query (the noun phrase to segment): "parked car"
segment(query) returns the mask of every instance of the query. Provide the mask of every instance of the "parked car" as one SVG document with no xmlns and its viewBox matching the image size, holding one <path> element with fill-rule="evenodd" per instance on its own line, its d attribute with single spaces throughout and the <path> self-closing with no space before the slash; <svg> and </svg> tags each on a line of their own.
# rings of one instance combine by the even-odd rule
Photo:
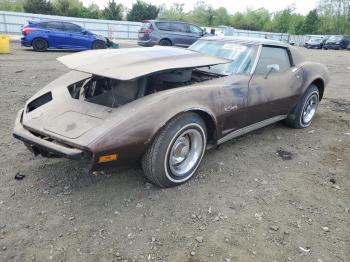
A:
<svg viewBox="0 0 350 262">
<path fill-rule="evenodd" d="M 324 45 L 324 49 L 335 49 L 337 50 L 342 49 L 346 49 L 347 47 L 350 43 L 350 36 L 331 36 L 326 42 Z"/>
<path fill-rule="evenodd" d="M 145 46 L 150 47 L 156 45 L 167 46 L 171 46 L 188 47 L 198 40 L 200 38 L 206 34 L 200 27 L 189 23 L 176 21 L 150 20 L 143 22 L 140 30 L 138 34 L 138 44 L 141 46 Z"/>
<path fill-rule="evenodd" d="M 23 27 L 22 31 L 21 46 L 32 47 L 36 51 L 45 51 L 49 48 L 60 49 L 73 49 L 77 50 L 98 49 L 106 48 L 106 38 L 97 35 L 73 23 L 49 20 L 44 20 L 40 21 L 29 21 L 28 25 Z"/>
<path fill-rule="evenodd" d="M 350 50 L 350 42 L 349 45 L 347 47 L 348 50 Z"/>
<path fill-rule="evenodd" d="M 50 157 L 64 157 L 72 159 L 84 159 L 88 161 L 90 170 L 99 170 L 119 165 L 141 161 L 145 175 L 153 183 L 161 187 L 168 187 L 178 185 L 187 181 L 195 174 L 207 148 L 213 147 L 249 132 L 282 120 L 289 126 L 296 128 L 306 128 L 310 126 L 329 79 L 328 69 L 322 64 L 306 61 L 296 48 L 282 42 L 260 39 L 229 37 L 210 37 L 201 39 L 188 49 L 165 47 L 140 48 L 111 50 L 100 50 L 71 54 L 57 59 L 72 70 L 50 83 L 26 102 L 24 108 L 19 111 L 15 122 L 14 136 L 23 142 L 35 154 Z"/>
<path fill-rule="evenodd" d="M 321 49 L 325 46 L 324 45 L 328 38 L 324 37 L 311 37 L 304 45 L 305 48 L 316 49 Z"/>
</svg>

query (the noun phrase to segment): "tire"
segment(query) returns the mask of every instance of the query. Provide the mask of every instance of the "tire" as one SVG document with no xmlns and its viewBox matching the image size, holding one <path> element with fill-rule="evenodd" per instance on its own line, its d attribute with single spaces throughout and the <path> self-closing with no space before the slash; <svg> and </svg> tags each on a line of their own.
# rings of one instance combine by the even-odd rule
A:
<svg viewBox="0 0 350 262">
<path fill-rule="evenodd" d="M 204 155 L 206 148 L 207 136 L 205 123 L 201 117 L 195 113 L 189 112 L 176 117 L 167 124 L 156 137 L 153 142 L 144 155 L 142 159 L 142 167 L 145 175 L 148 180 L 155 185 L 164 188 L 172 187 L 184 183 L 192 178 L 197 170 Z"/>
<path fill-rule="evenodd" d="M 162 39 L 161 41 L 160 39 L 159 45 L 164 46 L 172 46 L 172 44 L 170 40 L 166 39 Z"/>
<path fill-rule="evenodd" d="M 285 121 L 287 125 L 293 128 L 301 129 L 306 128 L 310 126 L 314 117 L 316 113 L 319 102 L 319 89 L 314 85 L 310 85 L 295 107 L 289 115 Z"/>
<path fill-rule="evenodd" d="M 47 50 L 48 46 L 48 42 L 46 40 L 39 38 L 35 39 L 34 39 L 32 43 L 32 48 L 33 46 L 34 51 L 41 52 L 43 52 Z"/>
<path fill-rule="evenodd" d="M 92 45 L 92 49 L 106 49 L 106 44 L 105 42 L 100 40 L 95 40 L 97 41 L 94 41 Z"/>
</svg>

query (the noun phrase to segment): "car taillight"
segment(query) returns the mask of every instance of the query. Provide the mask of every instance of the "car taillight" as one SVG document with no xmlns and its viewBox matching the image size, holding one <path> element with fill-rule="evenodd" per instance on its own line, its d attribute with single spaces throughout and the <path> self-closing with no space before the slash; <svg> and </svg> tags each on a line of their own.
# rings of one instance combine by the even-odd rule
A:
<svg viewBox="0 0 350 262">
<path fill-rule="evenodd" d="M 148 34 L 153 32 L 153 29 L 151 28 L 149 28 L 145 30 L 144 33 L 148 33 Z"/>
<path fill-rule="evenodd" d="M 24 27 L 22 30 L 22 34 L 25 36 L 34 31 L 35 31 L 35 29 L 27 27 Z"/>
</svg>

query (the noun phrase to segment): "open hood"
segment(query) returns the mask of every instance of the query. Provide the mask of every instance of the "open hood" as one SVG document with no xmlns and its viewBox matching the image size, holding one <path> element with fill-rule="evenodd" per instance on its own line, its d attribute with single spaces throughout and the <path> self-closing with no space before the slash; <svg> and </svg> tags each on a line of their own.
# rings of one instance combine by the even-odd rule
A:
<svg viewBox="0 0 350 262">
<path fill-rule="evenodd" d="M 84 72 L 92 74 L 125 81 L 131 80 L 157 72 L 165 71 L 175 69 L 195 68 L 215 65 L 228 63 L 233 61 L 211 56 L 187 49 L 170 47 L 159 47 L 143 48 L 108 49 L 98 50 L 94 50 L 76 53 L 57 58 L 57 60 L 69 68 L 73 70 Z"/>
</svg>

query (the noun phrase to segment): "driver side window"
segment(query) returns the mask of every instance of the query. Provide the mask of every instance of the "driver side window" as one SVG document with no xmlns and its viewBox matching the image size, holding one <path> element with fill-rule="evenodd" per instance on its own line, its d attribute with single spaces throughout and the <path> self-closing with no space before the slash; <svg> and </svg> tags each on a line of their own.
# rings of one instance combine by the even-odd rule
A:
<svg viewBox="0 0 350 262">
<path fill-rule="evenodd" d="M 194 34 L 201 35 L 203 31 L 198 27 L 193 25 L 189 25 L 190 32 Z"/>
<path fill-rule="evenodd" d="M 261 54 L 255 71 L 255 74 L 261 75 L 265 75 L 269 74 L 269 72 L 273 74 L 286 72 L 291 66 L 291 64 L 287 49 L 282 47 L 267 47 L 263 46 Z M 274 68 L 273 72 L 270 72 L 271 68 Z"/>
</svg>

